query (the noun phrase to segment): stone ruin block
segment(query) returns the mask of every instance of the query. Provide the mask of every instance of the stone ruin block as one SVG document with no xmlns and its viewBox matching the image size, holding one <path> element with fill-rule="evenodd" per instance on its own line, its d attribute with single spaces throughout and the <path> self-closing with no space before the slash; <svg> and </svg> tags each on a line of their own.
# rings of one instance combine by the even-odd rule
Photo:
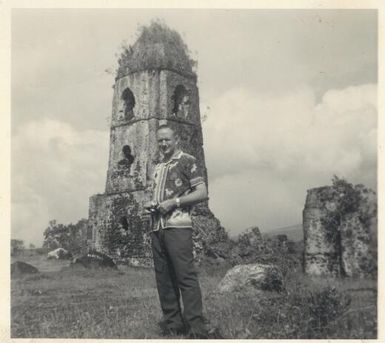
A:
<svg viewBox="0 0 385 343">
<path fill-rule="evenodd" d="M 373 264 L 370 248 L 370 233 L 369 228 L 364 226 L 356 214 L 352 214 L 343 219 L 340 227 L 341 233 L 341 240 L 344 244 L 341 244 L 341 252 L 342 266 L 344 275 L 351 277 L 364 277 L 367 273 L 371 271 Z"/>
<path fill-rule="evenodd" d="M 321 193 L 329 191 L 326 187 L 325 187 L 308 190 L 305 207 L 303 213 L 304 247 L 304 269 L 305 273 L 313 275 L 330 275 L 334 276 L 339 275 L 340 266 L 339 255 L 337 240 L 337 235 L 328 235 L 328 232 L 323 225 L 322 219 L 326 212 L 326 208 L 334 205 L 330 202 L 323 202 L 320 198 Z"/>
<path fill-rule="evenodd" d="M 337 205 L 337 198 L 342 195 L 331 187 L 321 187 L 308 190 L 305 207 L 303 213 L 304 247 L 304 270 L 306 274 L 313 275 L 364 277 L 373 271 L 375 264 L 371 249 L 372 240 L 371 229 L 371 223 L 363 222 L 359 216 L 363 213 L 370 213 L 369 217 L 374 219 L 376 208 L 374 200 L 364 194 L 363 195 L 357 211 L 343 215 L 337 227 L 326 227 L 326 216 L 331 214 L 329 212 L 335 210 Z"/>
<path fill-rule="evenodd" d="M 250 227 L 240 234 L 238 240 L 239 245 L 245 248 L 247 247 L 251 247 L 251 248 L 256 250 L 257 251 L 263 250 L 264 246 L 264 242 L 260 231 L 258 227 Z"/>
<path fill-rule="evenodd" d="M 201 261 L 204 255 L 213 257 L 214 259 L 220 258 L 224 259 L 228 257 L 229 248 L 228 243 L 229 241 L 228 236 L 225 230 L 221 225 L 219 221 L 209 209 L 207 203 L 202 203 L 194 207 L 192 214 L 194 249 L 194 255 L 197 262 Z"/>
<path fill-rule="evenodd" d="M 144 212 L 141 200 L 144 196 L 142 192 L 125 193 L 96 195 L 90 198 L 89 223 L 94 229 L 93 248 L 119 260 L 123 260 L 133 258 L 145 261 L 151 257 L 151 252 L 149 238 L 150 219 Z"/>
</svg>

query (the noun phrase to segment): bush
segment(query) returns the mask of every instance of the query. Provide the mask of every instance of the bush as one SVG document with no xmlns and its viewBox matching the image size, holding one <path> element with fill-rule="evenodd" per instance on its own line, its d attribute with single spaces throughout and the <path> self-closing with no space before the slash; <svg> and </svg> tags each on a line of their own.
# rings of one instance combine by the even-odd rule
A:
<svg viewBox="0 0 385 343">
<path fill-rule="evenodd" d="M 314 280 L 303 278 L 303 279 L 288 285 L 287 297 L 282 304 L 279 305 L 280 309 L 277 311 L 282 311 L 287 319 L 287 327 L 290 328 L 283 336 L 294 338 L 327 338 L 334 332 L 336 328 L 331 328 L 331 325 L 335 324 L 346 312 L 350 307 L 352 299 L 348 293 L 332 284 L 322 284 L 322 280 Z M 341 337 L 346 335 L 341 333 Z M 287 335 L 290 331 L 290 336 Z"/>
<path fill-rule="evenodd" d="M 36 248 L 35 250 L 38 255 L 44 255 L 44 256 L 48 254 L 49 250 L 50 249 L 44 248 Z"/>
<path fill-rule="evenodd" d="M 327 236 L 330 241 L 335 241 L 337 236 L 340 234 L 340 225 L 343 218 L 350 214 L 357 213 L 359 214 L 359 220 L 363 223 L 365 227 L 369 227 L 372 219 L 377 216 L 377 208 L 369 205 L 368 199 L 368 195 L 376 193 L 360 184 L 355 186 L 343 179 L 334 176 L 332 180 L 332 187 L 327 189 L 320 195 L 324 203 L 331 201 L 335 204 L 332 208 L 325 208 L 326 214 L 322 219 L 322 224 L 326 231 Z"/>
<path fill-rule="evenodd" d="M 344 294 L 339 291 L 334 287 L 329 286 L 324 289 L 319 290 L 314 292 L 310 292 L 310 293 L 306 298 L 308 305 L 310 324 L 311 329 L 316 333 L 321 331 L 326 328 L 329 323 L 336 320 L 338 318 L 347 310 L 351 302 L 350 296 Z"/>
<path fill-rule="evenodd" d="M 266 276 L 263 280 L 261 285 L 261 289 L 264 290 L 281 292 L 284 288 L 283 280 L 282 275 L 277 268 L 270 268 L 266 270 Z"/>
<path fill-rule="evenodd" d="M 87 219 L 80 219 L 76 224 L 72 224 L 64 225 L 56 222 L 56 220 L 50 220 L 49 225 L 44 232 L 44 237 L 43 248 L 49 251 L 54 250 L 58 248 L 62 248 L 68 251 L 74 255 L 80 253 L 82 249 L 82 240 L 83 232 L 87 224 Z"/>
<path fill-rule="evenodd" d="M 169 28 L 163 23 L 159 21 L 154 21 L 148 26 L 141 26 L 138 31 L 138 37 L 136 41 L 132 46 L 123 44 L 121 53 L 118 62 L 117 78 L 130 73 L 151 69 L 171 69 L 183 74 L 186 73 L 192 76 L 193 70 L 196 66 L 196 62 L 190 56 L 190 52 L 178 32 Z"/>
<path fill-rule="evenodd" d="M 25 250 L 24 242 L 23 240 L 11 239 L 11 256 L 16 256 L 18 255 Z"/>
</svg>

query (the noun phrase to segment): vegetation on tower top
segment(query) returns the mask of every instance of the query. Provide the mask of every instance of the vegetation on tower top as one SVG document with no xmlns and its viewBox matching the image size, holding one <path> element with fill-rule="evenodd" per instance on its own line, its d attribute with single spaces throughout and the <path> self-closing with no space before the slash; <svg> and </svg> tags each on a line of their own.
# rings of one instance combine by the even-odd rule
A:
<svg viewBox="0 0 385 343">
<path fill-rule="evenodd" d="M 149 26 L 143 26 L 139 28 L 139 33 L 138 38 L 132 46 L 123 46 L 123 50 L 118 61 L 117 79 L 132 73 L 145 70 L 153 70 L 166 69 L 175 71 L 184 75 L 195 76 L 193 69 L 197 63 L 190 57 L 190 53 L 186 45 L 183 41 L 179 33 L 171 29 L 164 24 L 154 20 Z"/>
</svg>

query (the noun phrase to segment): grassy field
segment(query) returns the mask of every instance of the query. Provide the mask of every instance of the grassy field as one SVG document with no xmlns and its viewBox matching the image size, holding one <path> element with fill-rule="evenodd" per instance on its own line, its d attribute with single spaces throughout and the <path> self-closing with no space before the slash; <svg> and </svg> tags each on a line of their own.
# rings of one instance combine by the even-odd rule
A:
<svg viewBox="0 0 385 343">
<path fill-rule="evenodd" d="M 31 263 L 42 271 L 38 274 L 13 278 L 11 282 L 11 330 L 13 338 L 31 337 L 38 338 L 161 338 L 157 323 L 161 316 L 153 272 L 153 270 L 120 266 L 118 271 L 108 270 L 100 271 L 68 268 L 68 262 L 47 260 L 42 256 L 26 256 L 16 259 Z M 210 320 L 210 326 L 218 328 L 224 338 L 377 338 L 377 286 L 375 280 L 352 280 L 312 279 L 305 277 L 299 270 L 292 270 L 285 276 L 286 290 L 280 293 L 268 292 L 259 293 L 251 290 L 243 293 L 219 294 L 216 290 L 217 285 L 226 272 L 226 267 L 211 267 L 200 271 L 200 281 L 204 297 L 205 315 Z"/>
</svg>

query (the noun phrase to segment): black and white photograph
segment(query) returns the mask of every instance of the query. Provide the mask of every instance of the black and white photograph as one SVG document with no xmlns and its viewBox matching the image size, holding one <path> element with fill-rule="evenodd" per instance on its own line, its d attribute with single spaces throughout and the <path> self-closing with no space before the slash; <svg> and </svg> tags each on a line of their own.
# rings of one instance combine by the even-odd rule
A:
<svg viewBox="0 0 385 343">
<path fill-rule="evenodd" d="M 85 8 L 67 6 L 61 0 L 39 6 L 39 1 L 22 2 L 20 6 L 5 2 L 9 12 L 9 129 L 2 130 L 9 139 L 9 235 L 5 244 L 9 289 L 3 297 L 9 298 L 9 324 L 2 324 L 1 335 L 7 332 L 10 338 L 45 339 L 378 339 L 378 252 L 379 62 L 379 9 L 359 2 L 349 9 L 344 1 L 341 6 L 293 7 L 248 7 L 218 5 L 206 8 L 169 5 L 127 7 L 130 2 L 88 1 Z"/>
</svg>

